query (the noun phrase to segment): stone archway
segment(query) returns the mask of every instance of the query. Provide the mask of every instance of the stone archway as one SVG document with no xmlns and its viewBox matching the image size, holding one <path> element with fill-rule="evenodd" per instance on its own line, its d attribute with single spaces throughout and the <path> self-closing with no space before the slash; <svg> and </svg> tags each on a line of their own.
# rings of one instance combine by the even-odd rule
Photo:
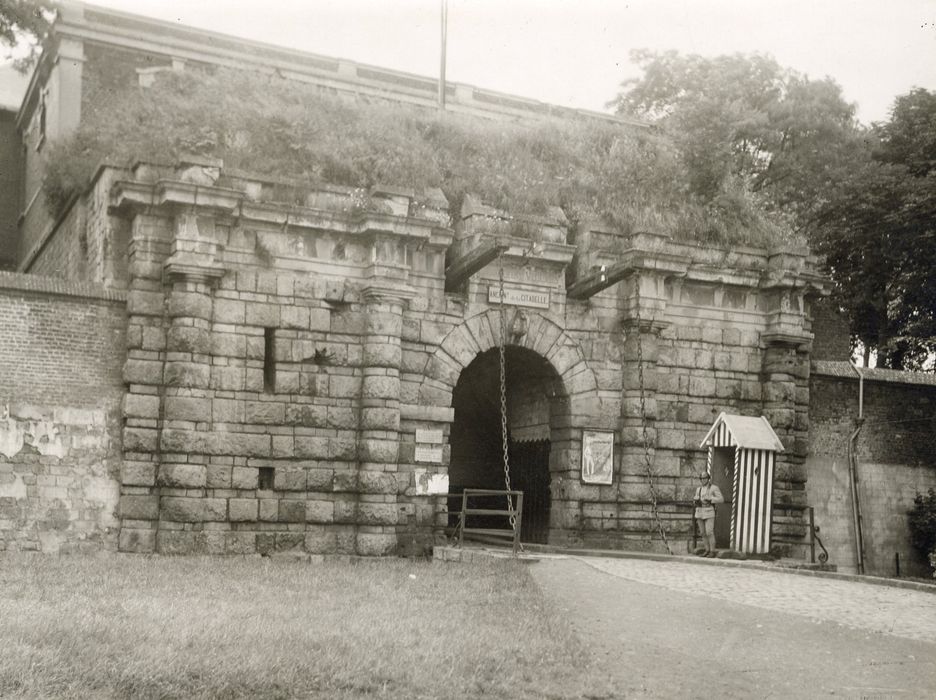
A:
<svg viewBox="0 0 936 700">
<path fill-rule="evenodd" d="M 523 492 L 523 506 L 521 536 L 523 542 L 547 543 L 548 537 L 551 494 L 550 456 L 553 432 L 557 433 L 565 412 L 566 397 L 562 383 L 550 364 L 530 350 L 511 345 L 505 348 L 505 405 L 501 405 L 499 349 L 494 348 L 478 355 L 461 374 L 453 394 L 454 421 L 451 428 L 449 474 L 450 512 L 460 509 L 459 497 L 465 488 L 503 490 L 505 485 L 503 426 L 506 430 L 511 488 Z M 504 517 L 481 518 L 487 527 L 504 527 Z M 490 498 L 494 503 L 475 503 L 479 507 L 502 507 L 502 499 Z"/>
<path fill-rule="evenodd" d="M 535 463 L 548 455 L 547 493 L 538 492 L 540 510 L 530 516 L 534 520 L 545 512 L 547 523 L 538 523 L 538 540 L 547 541 L 546 532 L 573 526 L 569 514 L 580 510 L 567 499 L 567 484 L 578 484 L 581 456 L 581 429 L 616 421 L 618 409 L 604 404 L 598 390 L 596 378 L 576 340 L 546 315 L 526 309 L 526 332 L 511 335 L 507 348 L 515 364 L 526 365 L 513 379 L 530 392 L 527 403 L 543 399 L 549 410 L 522 422 L 511 425 L 511 451 L 519 462 Z M 459 442 L 466 438 L 463 426 L 458 425 L 461 400 L 455 393 L 461 378 L 478 370 L 481 376 L 497 369 L 489 359 L 496 356 L 500 336 L 499 309 L 488 309 L 465 320 L 446 335 L 426 363 L 419 395 L 420 405 L 453 407 L 455 415 L 451 435 L 452 461 L 451 486 L 477 486 L 466 483 Z M 518 309 L 507 310 L 507 327 L 512 328 Z M 532 494 L 538 482 L 534 479 L 527 482 Z M 489 430 L 500 438 L 499 423 Z M 477 370 L 477 362 L 487 363 L 488 369 Z M 545 424 L 537 424 L 546 414 Z"/>
</svg>

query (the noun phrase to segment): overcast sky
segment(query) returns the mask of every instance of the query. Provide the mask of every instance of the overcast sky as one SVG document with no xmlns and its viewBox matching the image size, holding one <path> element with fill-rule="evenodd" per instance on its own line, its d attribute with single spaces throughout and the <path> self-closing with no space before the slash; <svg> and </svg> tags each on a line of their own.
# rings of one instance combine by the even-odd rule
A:
<svg viewBox="0 0 936 700">
<path fill-rule="evenodd" d="M 622 79 L 640 74 L 628 61 L 630 49 L 645 48 L 711 55 L 758 52 L 773 55 L 780 64 L 818 78 L 830 76 L 842 86 L 846 100 L 857 103 L 859 117 L 864 123 L 886 119 L 894 98 L 916 86 L 936 91 L 936 0 L 448 0 L 448 79 L 563 105 L 599 110 L 615 95 Z M 441 0 L 165 0 L 97 0 L 96 4 L 266 42 L 430 76 L 439 75 Z"/>
</svg>

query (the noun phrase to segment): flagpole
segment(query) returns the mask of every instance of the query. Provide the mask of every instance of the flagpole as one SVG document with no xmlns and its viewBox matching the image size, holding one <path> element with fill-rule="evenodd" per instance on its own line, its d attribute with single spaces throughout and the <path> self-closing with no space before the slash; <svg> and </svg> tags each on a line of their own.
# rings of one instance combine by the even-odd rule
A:
<svg viewBox="0 0 936 700">
<path fill-rule="evenodd" d="M 446 95 L 446 59 L 447 37 L 447 0 L 441 0 L 441 48 L 440 71 L 438 102 L 440 110 L 445 111 Z"/>
</svg>

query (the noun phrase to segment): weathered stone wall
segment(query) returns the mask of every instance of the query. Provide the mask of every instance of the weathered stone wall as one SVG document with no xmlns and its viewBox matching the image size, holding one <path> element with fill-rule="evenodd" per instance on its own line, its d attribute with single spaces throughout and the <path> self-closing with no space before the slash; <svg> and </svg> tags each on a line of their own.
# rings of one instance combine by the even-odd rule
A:
<svg viewBox="0 0 936 700">
<path fill-rule="evenodd" d="M 125 340 L 125 315 L 121 295 L 94 285 L 82 285 L 41 277 L 0 272 L 0 488 L 0 550 L 40 550 L 46 552 L 90 551 L 116 548 L 119 521 L 116 514 L 119 485 L 122 381 L 121 377 Z"/>
<path fill-rule="evenodd" d="M 90 191 L 79 197 L 60 220 L 50 229 L 40 245 L 35 247 L 28 261 L 28 273 L 68 279 L 72 281 L 101 283 L 112 289 L 125 289 L 127 281 L 127 251 L 129 236 L 129 228 L 124 220 L 107 214 L 109 192 L 113 178 L 119 170 L 105 169 L 96 180 Z"/>
<path fill-rule="evenodd" d="M 18 237 L 17 222 L 21 205 L 21 182 L 22 178 L 21 147 L 15 125 L 15 114 L 0 107 L 0 270 L 10 270 L 15 269 Z"/>
<path fill-rule="evenodd" d="M 121 548 L 128 551 L 235 552 L 290 550 L 376 554 L 430 547 L 447 521 L 446 493 L 455 388 L 466 367 L 501 343 L 500 277 L 509 296 L 505 319 L 507 344 L 541 369 L 514 369 L 509 418 L 516 437 L 549 434 L 550 542 L 576 546 L 661 548 L 654 505 L 672 539 L 688 534 L 689 494 L 706 456 L 698 444 L 720 411 L 766 415 L 786 445 L 778 462 L 773 531 L 790 542 L 802 541 L 808 397 L 809 296 L 820 293 L 803 254 L 766 255 L 762 250 L 709 251 L 648 234 L 630 236 L 593 230 L 570 245 L 562 217 L 509 218 L 468 198 L 453 228 L 442 195 L 382 189 L 366 192 L 335 188 L 296 192 L 304 207 L 270 201 L 284 186 L 226 176 L 218 163 L 202 162 L 171 169 L 142 166 L 112 184 L 114 211 L 130 225 L 128 314 Z M 583 483 L 581 470 L 583 430 L 606 430 L 616 434 L 612 484 Z M 612 267 L 611 279 L 589 280 L 604 256 Z M 417 444 L 417 435 L 442 435 L 437 444 Z"/>
<path fill-rule="evenodd" d="M 848 441 L 860 425 L 855 444 L 863 540 L 865 573 L 892 576 L 895 572 L 895 554 L 899 553 L 902 572 L 909 575 L 926 575 L 927 563 L 910 546 L 906 513 L 912 508 L 914 496 L 936 486 L 936 446 L 933 435 L 933 421 L 936 414 L 936 383 L 924 375 L 877 370 L 865 370 L 863 420 L 859 423 L 859 382 L 857 374 L 845 363 L 819 363 L 812 376 L 810 410 L 812 424 L 809 458 L 807 462 L 809 499 L 814 508 L 821 539 L 830 552 L 830 561 L 844 571 L 856 571 L 857 561 L 848 458 Z"/>
</svg>

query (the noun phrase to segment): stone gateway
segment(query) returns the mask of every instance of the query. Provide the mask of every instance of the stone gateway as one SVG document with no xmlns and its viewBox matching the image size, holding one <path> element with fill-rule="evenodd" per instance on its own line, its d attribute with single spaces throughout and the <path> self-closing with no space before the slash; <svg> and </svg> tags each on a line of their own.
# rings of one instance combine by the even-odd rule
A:
<svg viewBox="0 0 936 700">
<path fill-rule="evenodd" d="M 48 149 L 128 95 L 142 99 L 164 81 L 201 91 L 219 70 L 241 71 L 304 86 L 336 101 L 332 113 L 375 101 L 435 114 L 436 81 L 374 67 L 290 51 L 84 5 L 64 3 L 22 105 L 0 109 L 2 137 L 23 147 L 0 150 L 0 169 L 16 174 L 17 194 L 0 200 L 0 323 L 0 549 L 182 553 L 422 554 L 447 538 L 464 489 L 505 489 L 505 440 L 512 486 L 524 492 L 523 540 L 565 546 L 685 551 L 692 515 L 691 495 L 708 457 L 700 445 L 718 415 L 765 416 L 780 441 L 770 483 L 769 546 L 782 553 L 808 557 L 807 457 L 825 488 L 812 496 L 841 527 L 829 529 L 848 547 L 847 510 L 825 497 L 843 489 L 834 478 L 850 420 L 811 387 L 851 395 L 856 378 L 839 372 L 849 348 L 814 358 L 821 298 L 828 290 L 817 261 L 805 248 L 701 245 L 641 226 L 616 226 L 579 216 L 572 224 L 552 201 L 533 214 L 499 208 L 476 193 L 400 186 L 399 182 L 340 187 L 338 166 L 302 180 L 231 166 L 231 159 L 186 154 L 102 163 L 87 185 L 65 192 L 42 187 L 54 167 Z M 446 113 L 486 123 L 560 122 L 645 131 L 646 126 L 450 83 Z M 822 417 L 833 440 L 809 432 L 811 412 Z M 235 146 L 250 139 L 237 130 L 225 135 Z M 932 397 L 930 383 L 912 396 Z"/>
</svg>

